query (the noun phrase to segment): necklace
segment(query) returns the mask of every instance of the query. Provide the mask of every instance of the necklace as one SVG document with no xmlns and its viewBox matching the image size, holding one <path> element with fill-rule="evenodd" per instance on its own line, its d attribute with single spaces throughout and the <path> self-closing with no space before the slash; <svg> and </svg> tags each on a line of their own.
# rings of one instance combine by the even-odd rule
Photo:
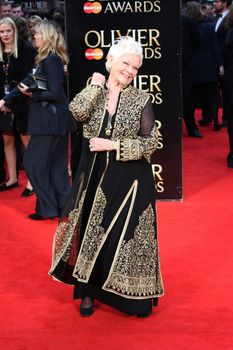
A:
<svg viewBox="0 0 233 350">
<path fill-rule="evenodd" d="M 112 126 L 111 121 L 112 117 L 110 115 L 108 111 L 108 115 L 107 126 L 105 129 L 105 134 L 108 136 L 110 136 L 112 132 Z"/>
<path fill-rule="evenodd" d="M 107 127 L 106 125 L 105 132 L 106 136 L 111 136 L 112 130 L 112 125 L 111 123 L 112 119 L 112 115 L 110 113 L 109 103 L 110 97 L 110 89 L 107 90 L 107 94 L 106 109 L 108 118 L 107 123 Z"/>
<path fill-rule="evenodd" d="M 10 84 L 8 78 L 8 73 L 10 61 L 11 53 L 7 51 L 6 53 L 5 51 L 5 55 L 6 59 L 4 61 L 3 68 L 5 77 L 4 75 L 5 82 L 4 80 L 4 92 L 5 94 L 9 94 L 10 90 Z"/>
<path fill-rule="evenodd" d="M 107 127 L 106 125 L 105 132 L 106 136 L 111 136 L 112 132 L 112 118 L 116 111 L 120 92 L 116 93 L 117 92 L 110 91 L 110 89 L 107 90 L 107 91 L 106 110 L 108 114 Z"/>
</svg>

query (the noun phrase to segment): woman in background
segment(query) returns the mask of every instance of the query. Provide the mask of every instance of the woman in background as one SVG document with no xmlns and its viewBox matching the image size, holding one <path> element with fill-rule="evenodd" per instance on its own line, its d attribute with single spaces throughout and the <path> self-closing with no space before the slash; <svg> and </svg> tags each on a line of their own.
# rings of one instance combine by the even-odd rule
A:
<svg viewBox="0 0 233 350">
<path fill-rule="evenodd" d="M 44 77 L 47 82 L 47 91 L 28 93 L 27 78 L 17 88 L 24 94 L 29 96 L 31 100 L 29 116 L 28 131 L 31 136 L 30 141 L 24 155 L 24 164 L 25 170 L 31 182 L 37 198 L 35 213 L 29 215 L 29 218 L 35 220 L 41 220 L 60 216 L 61 211 L 64 206 L 70 191 L 70 185 L 68 173 L 68 134 L 76 129 L 75 121 L 68 108 L 68 101 L 63 89 L 64 67 L 68 62 L 65 42 L 62 34 L 52 22 L 48 21 L 44 21 L 35 26 L 35 45 L 38 50 L 38 54 L 36 60 L 37 66 L 36 73 Z"/>
<path fill-rule="evenodd" d="M 22 17 L 17 16 L 13 18 L 13 19 L 16 25 L 18 33 L 18 36 L 19 40 L 23 42 L 25 46 L 27 46 L 29 50 L 33 51 L 33 55 L 36 56 L 36 50 L 29 39 L 29 30 L 28 28 L 26 19 Z M 22 165 L 22 156 L 25 149 L 26 148 L 29 141 L 29 135 L 27 135 L 23 144 L 24 147 L 22 147 L 17 131 L 15 135 L 16 150 L 17 156 L 16 155 L 17 161 L 17 167 L 22 167 L 21 169 L 23 169 Z M 19 115 L 19 119 L 22 120 L 25 118 L 23 114 L 28 114 L 29 105 L 27 100 L 24 98 L 26 97 L 21 95 L 20 99 L 26 101 L 21 105 L 25 105 L 25 109 L 20 111 L 22 115 Z M 30 196 L 34 194 L 34 191 L 29 181 L 28 181 L 27 185 L 23 192 L 22 192 L 21 196 L 26 197 Z"/>
<path fill-rule="evenodd" d="M 34 65 L 35 61 L 35 51 L 23 41 L 18 39 L 18 34 L 16 26 L 14 22 L 11 18 L 6 17 L 0 20 L 0 98 L 6 98 L 17 84 L 17 83 L 26 77 Z M 21 136 L 22 142 L 26 148 L 30 137 L 27 135 L 28 124 L 28 103 L 24 96 L 19 96 L 10 101 L 7 110 L 4 106 L 0 116 L 0 129 L 3 138 L 5 155 L 8 171 L 8 178 L 6 182 L 0 186 L 0 191 L 4 191 L 9 190 L 18 186 L 18 182 L 16 164 L 16 152 L 15 145 L 14 128 L 16 128 Z M 14 121 L 8 125 L 6 125 L 5 113 L 12 111 L 14 115 Z M 32 189 L 30 183 L 28 182 L 26 187 L 30 192 Z M 1 108 L 6 103 L 3 99 L 0 102 Z"/>
<path fill-rule="evenodd" d="M 35 31 L 35 45 L 38 50 L 38 54 L 36 58 L 37 67 L 35 73 L 44 77 L 47 83 L 47 91 L 28 92 L 29 78 L 25 79 L 0 102 L 0 108 L 4 108 L 5 104 L 8 106 L 11 101 L 20 92 L 30 100 L 28 131 L 31 137 L 27 148 L 24 155 L 24 164 L 25 170 L 36 194 L 37 199 L 35 213 L 30 214 L 29 218 L 35 220 L 41 220 L 49 218 L 58 217 L 65 203 L 70 190 L 70 186 L 67 163 L 68 159 L 68 134 L 76 129 L 76 124 L 68 107 L 68 101 L 63 89 L 64 67 L 68 61 L 65 42 L 61 32 L 54 23 L 47 21 L 43 21 L 36 26 Z"/>
<path fill-rule="evenodd" d="M 34 16 L 30 16 L 27 20 L 27 24 L 29 31 L 29 39 L 31 42 L 33 46 L 35 46 L 34 43 L 35 28 L 37 24 L 41 23 L 43 20 L 40 16 L 36 15 L 32 15 Z"/>
<path fill-rule="evenodd" d="M 56 217 L 60 215 L 61 211 L 64 206 L 70 191 L 70 185 L 68 173 L 68 137 L 69 133 L 75 130 L 76 126 L 75 122 L 68 108 L 68 100 L 63 88 L 64 70 L 64 65 L 68 64 L 68 59 L 64 37 L 52 22 L 48 21 L 44 21 L 35 26 L 35 45 L 38 50 L 38 54 L 36 59 L 37 67 L 36 73 L 45 77 L 47 81 L 47 91 L 31 93 L 27 93 L 27 80 L 19 85 L 19 90 L 24 94 L 29 95 L 31 99 L 28 128 L 31 138 L 28 146 L 24 155 L 24 166 L 27 174 L 33 186 L 37 197 L 36 208 L 36 212 L 29 215 L 29 219 L 40 220 Z"/>
</svg>

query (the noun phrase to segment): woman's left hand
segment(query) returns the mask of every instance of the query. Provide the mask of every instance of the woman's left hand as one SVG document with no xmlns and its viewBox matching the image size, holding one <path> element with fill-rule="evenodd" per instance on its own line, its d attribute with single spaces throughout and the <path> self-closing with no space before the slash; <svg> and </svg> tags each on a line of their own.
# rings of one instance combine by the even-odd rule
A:
<svg viewBox="0 0 233 350">
<path fill-rule="evenodd" d="M 3 106 L 1 109 L 2 112 L 7 113 L 11 112 L 11 111 L 7 106 Z"/>
<path fill-rule="evenodd" d="M 32 92 L 28 92 L 27 90 L 28 88 L 29 87 L 21 82 L 18 86 L 18 88 L 22 94 L 23 93 L 25 95 L 30 96 L 28 97 L 32 97 Z"/>
<path fill-rule="evenodd" d="M 110 140 L 102 138 L 98 138 L 97 137 L 90 139 L 89 143 L 89 147 L 91 152 L 111 151 L 112 151 L 116 148 L 114 148 L 115 144 L 115 141 Z"/>
<path fill-rule="evenodd" d="M 0 101 L 0 110 L 3 111 L 3 109 L 5 106 L 5 102 L 2 98 Z"/>
</svg>

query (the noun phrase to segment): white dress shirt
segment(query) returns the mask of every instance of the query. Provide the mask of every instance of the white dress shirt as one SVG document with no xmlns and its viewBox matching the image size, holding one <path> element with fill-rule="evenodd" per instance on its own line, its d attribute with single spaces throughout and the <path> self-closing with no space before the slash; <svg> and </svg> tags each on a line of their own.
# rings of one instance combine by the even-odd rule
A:
<svg viewBox="0 0 233 350">
<path fill-rule="evenodd" d="M 215 31 L 216 33 L 221 23 L 225 17 L 229 12 L 229 10 L 225 10 L 227 11 L 222 12 L 217 21 L 215 27 Z"/>
</svg>

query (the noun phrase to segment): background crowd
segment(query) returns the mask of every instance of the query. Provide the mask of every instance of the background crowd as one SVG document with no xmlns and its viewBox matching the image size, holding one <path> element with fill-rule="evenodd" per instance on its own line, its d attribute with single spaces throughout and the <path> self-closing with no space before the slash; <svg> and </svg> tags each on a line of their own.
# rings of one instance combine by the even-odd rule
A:
<svg viewBox="0 0 233 350">
<path fill-rule="evenodd" d="M 198 128 L 203 127 L 213 122 L 213 131 L 220 131 L 222 127 L 227 127 L 229 138 L 229 152 L 227 156 L 227 166 L 233 168 L 233 81 L 232 77 L 233 69 L 233 9 L 232 0 L 217 0 L 215 1 L 187 1 L 183 2 L 181 21 L 182 25 L 182 74 L 183 116 L 189 136 L 199 138 L 203 137 Z M 195 109 L 201 108 L 201 119 L 196 122 L 195 117 Z M 221 116 L 219 107 L 221 107 L 222 114 Z"/>
</svg>

